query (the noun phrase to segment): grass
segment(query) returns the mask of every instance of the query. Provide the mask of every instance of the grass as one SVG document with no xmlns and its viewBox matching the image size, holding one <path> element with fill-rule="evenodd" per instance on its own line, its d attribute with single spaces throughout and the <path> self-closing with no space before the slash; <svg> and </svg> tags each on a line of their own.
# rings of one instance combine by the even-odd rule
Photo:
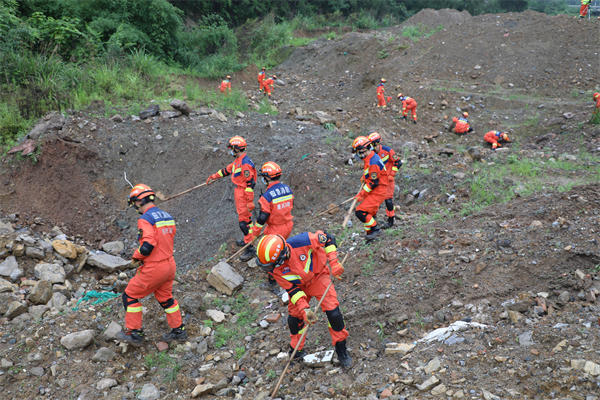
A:
<svg viewBox="0 0 600 400">
<path fill-rule="evenodd" d="M 215 343 L 215 347 L 219 348 L 227 346 L 231 342 L 237 342 L 245 336 L 252 335 L 259 329 L 256 327 L 252 327 L 251 324 L 256 322 L 259 312 L 258 310 L 251 307 L 247 299 L 241 294 L 232 299 L 230 298 L 223 300 L 219 298 L 213 299 L 213 304 L 220 307 L 224 305 L 230 306 L 233 312 L 237 315 L 238 319 L 236 323 L 227 325 L 221 324 L 214 328 Z M 235 349 L 237 358 L 241 358 L 245 352 L 245 347 L 239 347 Z"/>
<path fill-rule="evenodd" d="M 172 382 L 176 380 L 177 375 L 181 369 L 181 365 L 178 364 L 176 360 L 171 357 L 165 352 L 156 352 L 145 357 L 145 365 L 150 369 L 154 368 L 164 370 L 165 376 L 163 381 Z"/>
<path fill-rule="evenodd" d="M 440 25 L 435 28 L 430 28 L 422 24 L 417 25 L 408 25 L 403 27 L 402 36 L 407 37 L 411 39 L 416 42 L 421 38 L 427 38 L 436 33 L 444 29 L 444 25 Z"/>
<path fill-rule="evenodd" d="M 264 114 L 277 115 L 280 113 L 274 109 L 268 102 L 268 98 L 263 98 L 259 103 L 259 108 L 258 112 Z"/>
</svg>

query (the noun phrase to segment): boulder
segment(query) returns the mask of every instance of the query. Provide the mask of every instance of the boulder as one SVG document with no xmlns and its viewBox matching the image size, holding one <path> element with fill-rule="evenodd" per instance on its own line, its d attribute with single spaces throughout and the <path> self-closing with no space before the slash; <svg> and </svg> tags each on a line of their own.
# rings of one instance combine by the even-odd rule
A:
<svg viewBox="0 0 600 400">
<path fill-rule="evenodd" d="M 124 250 L 124 243 L 120 241 L 112 241 L 114 242 L 109 242 L 104 244 L 102 247 L 103 250 L 108 253 L 112 255 L 117 256 L 120 252 Z"/>
<path fill-rule="evenodd" d="M 106 347 L 101 347 L 103 348 L 98 349 L 94 356 L 92 357 L 92 361 L 99 362 L 104 362 L 108 361 L 117 357 L 116 353 L 110 349 Z"/>
<path fill-rule="evenodd" d="M 203 310 L 204 303 L 203 296 L 199 293 L 189 293 L 185 295 L 178 301 L 180 306 L 188 313 L 198 313 Z"/>
<path fill-rule="evenodd" d="M 26 246 L 25 255 L 31 258 L 42 259 L 45 257 L 45 253 L 44 253 L 43 249 L 37 247 L 31 246 Z"/>
<path fill-rule="evenodd" d="M 210 114 L 211 118 L 217 119 L 218 120 L 222 122 L 227 122 L 227 118 L 221 113 L 215 110 L 212 110 L 214 111 Z"/>
<path fill-rule="evenodd" d="M 29 307 L 29 314 L 35 318 L 43 318 L 44 314 L 51 308 L 46 305 L 35 305 L 37 306 L 33 306 Z"/>
<path fill-rule="evenodd" d="M 64 268 L 57 264 L 53 264 L 41 263 L 34 266 L 34 274 L 37 279 L 47 281 L 52 284 L 59 283 L 64 283 L 66 278 L 66 274 Z"/>
<path fill-rule="evenodd" d="M 87 260 L 88 264 L 109 272 L 114 272 L 120 270 L 124 270 L 130 266 L 130 261 L 123 259 L 119 257 L 107 254 L 97 254 L 95 255 L 91 255 Z"/>
<path fill-rule="evenodd" d="M 68 259 L 73 259 L 77 258 L 77 247 L 71 242 L 67 240 L 55 240 L 52 242 L 52 246 L 57 253 L 63 257 L 70 258 Z"/>
<path fill-rule="evenodd" d="M 197 397 L 202 396 L 205 394 L 211 394 L 215 392 L 214 387 L 212 384 L 209 383 L 205 384 L 197 385 L 194 389 L 191 395 L 192 399 Z"/>
<path fill-rule="evenodd" d="M 4 279 L 0 278 L 0 293 L 11 292 L 15 292 L 19 290 L 17 286 L 8 281 Z"/>
<path fill-rule="evenodd" d="M 31 139 L 36 140 L 43 134 L 61 130 L 66 122 L 65 118 L 60 113 L 56 112 L 51 112 L 42 119 L 27 135 L 27 139 Z"/>
<path fill-rule="evenodd" d="M 51 283 L 46 280 L 42 280 L 37 282 L 37 283 L 33 288 L 29 296 L 29 301 L 34 304 L 42 304 L 46 305 L 52 297 L 52 287 Z"/>
<path fill-rule="evenodd" d="M 113 387 L 118 385 L 117 381 L 115 379 L 109 378 L 105 378 L 96 383 L 96 389 L 100 391 L 102 390 L 109 389 Z"/>
<path fill-rule="evenodd" d="M 177 99 L 175 99 L 170 102 L 171 107 L 172 107 L 180 112 L 185 115 L 188 116 L 193 112 L 192 108 L 185 102 L 181 100 Z"/>
<path fill-rule="evenodd" d="M 211 108 L 200 108 L 196 114 L 200 116 L 207 115 L 211 115 L 215 110 Z"/>
<path fill-rule="evenodd" d="M 421 384 L 415 386 L 421 391 L 427 391 L 438 385 L 439 381 L 440 382 L 438 378 L 434 375 L 431 376 L 431 377 Z"/>
<path fill-rule="evenodd" d="M 75 332 L 67 335 L 61 338 L 60 343 L 68 350 L 74 350 L 84 348 L 93 343 L 95 335 L 95 330 L 85 330 L 83 331 Z"/>
<path fill-rule="evenodd" d="M 1 263 L 0 264 L 0 276 L 9 277 L 13 274 L 14 271 L 19 269 L 19 266 L 14 256 L 9 256 Z"/>
<path fill-rule="evenodd" d="M 110 120 L 118 123 L 122 123 L 124 120 L 124 118 L 120 115 L 118 114 L 110 118 Z"/>
<path fill-rule="evenodd" d="M 143 120 L 154 116 L 159 115 L 160 109 L 159 105 L 156 104 L 143 111 L 140 112 L 139 117 Z"/>
<path fill-rule="evenodd" d="M 54 307 L 59 310 L 62 310 L 68 299 L 65 295 L 59 292 L 53 292 L 49 303 L 47 303 L 50 307 Z"/>
<path fill-rule="evenodd" d="M 229 295 L 231 295 L 238 289 L 242 287 L 244 279 L 230 265 L 225 262 L 220 262 L 213 267 L 206 280 L 216 289 L 222 293 Z"/>
<path fill-rule="evenodd" d="M 480 161 L 483 156 L 482 148 L 474 146 L 476 147 L 470 147 L 465 150 L 464 154 L 465 156 L 470 158 L 474 161 Z"/>
<path fill-rule="evenodd" d="M 17 317 L 23 314 L 28 312 L 28 307 L 20 302 L 18 301 L 14 301 L 9 305 L 8 309 L 4 315 L 7 318 L 12 319 Z"/>
<path fill-rule="evenodd" d="M 313 112 L 313 114 L 315 118 L 317 118 L 322 125 L 324 124 L 331 123 L 335 124 L 336 123 L 336 119 L 328 114 L 322 111 L 317 111 Z"/>
<path fill-rule="evenodd" d="M 162 111 L 161 113 L 161 117 L 165 119 L 169 119 L 176 118 L 182 115 L 182 113 L 178 111 Z"/>
<path fill-rule="evenodd" d="M 0 231 L 2 230 L 6 230 L 10 232 L 14 232 L 14 230 L 10 222 L 6 222 L 0 221 Z"/>
<path fill-rule="evenodd" d="M 152 384 L 145 384 L 142 388 L 138 398 L 141 400 L 158 400 L 161 396 L 159 390 Z"/>
<path fill-rule="evenodd" d="M 2 315 L 6 313 L 8 309 L 10 304 L 14 301 L 20 302 L 18 301 L 22 300 L 17 296 L 12 293 L 0 293 L 0 315 Z"/>
<path fill-rule="evenodd" d="M 225 314 L 222 312 L 218 310 L 207 310 L 206 313 L 206 315 L 214 321 L 214 322 L 219 323 L 223 322 L 225 319 Z"/>
<path fill-rule="evenodd" d="M 106 341 L 110 341 L 116 339 L 117 334 L 122 331 L 122 326 L 117 323 L 113 321 L 112 321 L 104 332 L 102 333 L 101 338 L 102 339 Z"/>
</svg>

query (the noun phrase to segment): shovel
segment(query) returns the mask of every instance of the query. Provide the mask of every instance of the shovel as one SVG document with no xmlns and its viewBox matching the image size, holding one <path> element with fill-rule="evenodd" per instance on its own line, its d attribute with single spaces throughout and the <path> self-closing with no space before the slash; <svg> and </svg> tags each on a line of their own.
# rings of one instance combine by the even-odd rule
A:
<svg viewBox="0 0 600 400">
<path fill-rule="evenodd" d="M 175 198 L 188 193 L 208 184 L 204 183 L 202 184 L 201 184 L 191 188 L 179 193 L 169 197 L 165 198 L 164 197 L 161 193 L 158 193 L 156 194 L 159 199 L 164 202 Z"/>
<path fill-rule="evenodd" d="M 352 197 L 348 199 L 339 204 L 324 211 L 312 217 L 313 218 L 319 217 L 320 216 L 328 212 L 336 209 L 354 199 L 354 197 Z"/>
</svg>

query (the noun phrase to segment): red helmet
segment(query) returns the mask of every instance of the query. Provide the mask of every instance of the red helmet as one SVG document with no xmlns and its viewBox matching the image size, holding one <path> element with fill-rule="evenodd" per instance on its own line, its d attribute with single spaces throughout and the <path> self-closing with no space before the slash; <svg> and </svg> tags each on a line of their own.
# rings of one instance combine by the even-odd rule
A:
<svg viewBox="0 0 600 400">
<path fill-rule="evenodd" d="M 463 117 L 467 118 L 469 116 L 468 112 L 463 112 Z"/>
<path fill-rule="evenodd" d="M 264 164 L 261 169 L 258 175 L 262 177 L 267 177 L 273 180 L 277 180 L 281 177 L 282 173 L 282 170 L 279 165 L 274 162 L 269 161 Z"/>
<path fill-rule="evenodd" d="M 267 69 L 264 67 L 262 67 L 263 72 L 265 70 Z"/>
<path fill-rule="evenodd" d="M 231 79 L 231 76 L 228 75 L 226 78 L 227 79 Z"/>
<path fill-rule="evenodd" d="M 352 147 L 354 151 L 365 149 L 369 149 L 370 147 L 370 142 L 368 138 L 364 136 L 360 136 L 353 140 Z"/>
<path fill-rule="evenodd" d="M 387 82 L 385 78 L 382 78 L 381 81 L 381 83 L 386 83 Z"/>
<path fill-rule="evenodd" d="M 506 133 L 502 133 L 501 136 L 501 137 L 503 140 L 509 142 L 507 141 L 511 141 L 510 140 L 507 134 Z"/>
<path fill-rule="evenodd" d="M 234 150 L 243 151 L 246 149 L 247 145 L 246 141 L 240 136 L 233 136 L 229 141 L 227 147 L 232 149 Z"/>
<path fill-rule="evenodd" d="M 380 142 L 382 138 L 381 137 L 378 133 L 374 131 L 368 135 L 368 140 L 372 143 L 378 143 Z"/>
<path fill-rule="evenodd" d="M 596 100 L 600 97 L 600 93 L 597 92 L 593 94 L 593 99 Z"/>
<path fill-rule="evenodd" d="M 272 75 L 272 77 L 275 81 L 277 78 L 277 76 L 276 75 Z"/>
<path fill-rule="evenodd" d="M 268 269 L 279 267 L 285 262 L 288 251 L 285 239 L 279 235 L 274 234 L 270 234 L 264 236 L 259 242 L 256 248 L 257 259 L 257 263 L 261 268 Z"/>
<path fill-rule="evenodd" d="M 144 184 L 136 184 L 131 191 L 128 197 L 128 204 L 133 205 L 138 201 L 142 201 L 144 205 L 149 202 L 154 201 L 155 197 L 154 191 L 148 186 Z"/>
</svg>

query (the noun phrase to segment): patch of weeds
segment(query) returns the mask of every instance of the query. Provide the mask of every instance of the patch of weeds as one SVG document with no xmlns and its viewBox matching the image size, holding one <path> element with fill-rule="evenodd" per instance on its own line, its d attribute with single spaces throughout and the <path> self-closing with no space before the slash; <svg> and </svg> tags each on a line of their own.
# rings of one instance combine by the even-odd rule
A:
<svg viewBox="0 0 600 400">
<path fill-rule="evenodd" d="M 150 354 L 145 357 L 145 365 L 150 369 L 154 368 L 159 369 L 165 369 L 165 376 L 163 381 L 172 382 L 176 380 L 177 376 L 181 369 L 181 365 L 177 363 L 176 359 L 172 358 L 165 352 L 155 352 L 154 354 Z"/>
<path fill-rule="evenodd" d="M 410 45 L 405 44 L 401 44 L 396 47 L 397 50 L 405 50 L 410 47 L 408 46 Z"/>
<path fill-rule="evenodd" d="M 377 331 L 379 341 L 381 342 L 386 336 L 383 328 L 383 324 L 380 322 L 376 322 L 376 323 L 379 328 L 378 333 Z"/>
<path fill-rule="evenodd" d="M 327 123 L 323 125 L 324 129 L 332 131 L 336 129 L 335 124 L 331 123 Z"/>
<path fill-rule="evenodd" d="M 236 347 L 235 352 L 235 358 L 237 359 L 241 359 L 244 355 L 246 351 L 246 348 L 243 346 L 239 346 L 241 347 Z"/>
<path fill-rule="evenodd" d="M 424 324 L 423 319 L 420 315 L 419 311 L 418 311 L 414 314 L 416 314 L 415 319 L 415 324 L 419 324 L 420 325 L 422 329 L 424 329 L 425 323 Z"/>
<path fill-rule="evenodd" d="M 461 279 L 452 279 L 452 281 L 453 281 L 459 285 L 462 285 L 463 284 L 463 280 Z"/>
<path fill-rule="evenodd" d="M 596 125 L 600 125 L 600 112 L 597 108 L 593 113 L 591 120 L 590 118 L 590 123 Z"/>
<path fill-rule="evenodd" d="M 276 376 L 277 376 L 275 371 L 273 370 L 269 370 L 266 375 L 267 378 L 272 379 L 276 378 Z"/>
<path fill-rule="evenodd" d="M 279 113 L 276 109 L 272 107 L 272 105 L 268 103 L 268 100 L 265 96 L 259 103 L 259 108 L 258 112 L 263 114 L 278 115 Z"/>
<path fill-rule="evenodd" d="M 387 51 L 387 49 L 382 49 L 384 50 L 378 51 L 378 58 L 383 59 L 384 59 L 390 56 L 390 55 Z"/>
<path fill-rule="evenodd" d="M 255 322 L 258 317 L 259 311 L 251 307 L 247 299 L 241 294 L 233 299 L 228 299 L 223 303 L 230 306 L 234 314 L 236 314 L 238 318 L 237 323 L 227 325 L 223 324 L 219 325 L 215 328 L 215 347 L 218 348 L 226 346 L 229 342 L 238 341 L 245 336 L 252 335 L 259 329 L 256 327 L 252 327 L 251 324 Z"/>
</svg>

